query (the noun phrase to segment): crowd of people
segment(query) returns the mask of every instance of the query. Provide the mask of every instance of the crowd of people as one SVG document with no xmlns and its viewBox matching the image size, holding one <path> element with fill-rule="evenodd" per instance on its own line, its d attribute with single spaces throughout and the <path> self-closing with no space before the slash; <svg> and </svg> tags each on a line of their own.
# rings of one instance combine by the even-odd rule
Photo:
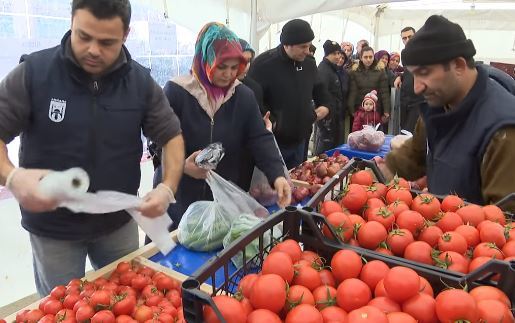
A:
<svg viewBox="0 0 515 323">
<path fill-rule="evenodd" d="M 95 270 L 138 248 L 137 225 L 125 211 L 98 215 L 72 213 L 38 190 L 38 181 L 51 170 L 83 167 L 90 176 L 90 191 L 113 190 L 137 195 L 140 181 L 141 131 L 155 143 L 155 188 L 145 196 L 138 210 L 146 217 L 156 217 L 168 210 L 176 226 L 186 208 L 195 201 L 213 199 L 205 180 L 208 173 L 193 162 L 199 151 L 210 143 L 221 142 L 225 149 L 225 156 L 218 165 L 217 173 L 248 191 L 254 165 L 261 169 L 278 193 L 280 207 L 290 204 L 291 188 L 285 177 L 284 164 L 289 170 L 306 160 L 308 143 L 314 124 L 316 129 L 316 154 L 344 143 L 348 134 L 367 125 L 386 127 L 391 114 L 390 88 L 401 88 L 401 127 L 415 132 L 414 136 L 377 163 L 386 175 L 396 173 L 410 179 L 427 175 L 430 192 L 444 194 L 455 192 L 470 201 L 482 204 L 494 202 L 515 190 L 510 168 L 515 162 L 515 80 L 474 62 L 475 48 L 460 27 L 441 16 L 431 16 L 418 32 L 408 26 L 400 32 L 405 48 L 401 54 L 372 48 L 366 40 L 358 41 L 355 51 L 352 43 L 328 40 L 323 44 L 324 56 L 318 67 L 312 55 L 314 32 L 307 21 L 294 18 L 283 26 L 278 46 L 258 55 L 251 46 L 221 23 L 207 23 L 199 33 L 190 74 L 171 79 L 163 89 L 151 78 L 149 71 L 133 60 L 124 44 L 128 36 L 131 13 L 130 0 L 72 0 L 72 28 L 64 35 L 60 45 L 24 56 L 20 63 L 0 82 L 0 184 L 9 188 L 20 204 L 23 226 L 29 233 L 33 252 L 36 287 L 40 295 L 47 295 L 52 287 L 84 275 L 85 259 L 88 255 Z M 21 133 L 19 168 L 12 164 L 7 156 L 7 144 Z"/>
</svg>

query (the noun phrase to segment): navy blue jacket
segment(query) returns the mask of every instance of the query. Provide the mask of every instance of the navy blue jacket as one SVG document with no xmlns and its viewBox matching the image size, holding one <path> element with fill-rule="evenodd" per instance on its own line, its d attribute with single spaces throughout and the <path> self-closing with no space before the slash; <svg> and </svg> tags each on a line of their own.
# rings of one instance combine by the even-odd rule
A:
<svg viewBox="0 0 515 323">
<path fill-rule="evenodd" d="M 105 190 L 119 191 L 136 195 L 140 182 L 140 163 L 142 151 L 141 130 L 146 111 L 152 92 L 153 81 L 149 73 L 140 65 L 131 60 L 128 51 L 124 48 L 127 63 L 96 81 L 69 58 L 69 33 L 67 33 L 59 46 L 30 54 L 25 60 L 26 68 L 26 82 L 31 101 L 30 122 L 21 135 L 20 156 L 20 166 L 28 168 L 37 168 L 63 170 L 72 167 L 83 167 L 90 176 L 90 191 Z M 57 239 L 71 240 L 88 239 L 109 233 L 119 228 L 129 221 L 131 217 L 124 211 L 103 215 L 76 214 L 64 208 L 59 208 L 55 211 L 37 214 L 21 209 L 23 227 L 32 233 Z"/>
<path fill-rule="evenodd" d="M 427 174 L 429 191 L 436 194 L 449 194 L 453 192 L 459 192 L 460 196 L 465 198 L 470 202 L 484 204 L 481 192 L 481 165 L 486 148 L 494 134 L 501 128 L 515 125 L 515 96 L 506 89 L 510 87 L 499 83 L 499 78 L 489 76 L 489 70 L 483 66 L 477 66 L 478 74 L 477 81 L 460 105 L 454 109 L 446 112 L 443 108 L 430 107 L 426 104 L 421 105 L 421 113 L 426 126 L 428 151 L 427 156 Z"/>
<path fill-rule="evenodd" d="M 213 121 L 202 108 L 195 97 L 182 87 L 170 80 L 164 87 L 164 91 L 170 103 L 181 122 L 185 144 L 186 157 L 214 142 L 221 142 L 225 150 L 225 155 L 217 167 L 216 172 L 225 179 L 233 182 L 247 192 L 253 173 L 242 174 L 241 169 L 248 160 L 244 157 L 251 154 L 255 163 L 265 174 L 271 183 L 278 177 L 284 176 L 283 164 L 279 151 L 275 148 L 273 134 L 265 129 L 261 115 L 253 93 L 247 86 L 237 85 L 234 93 L 228 101 L 223 104 L 215 114 Z M 180 217 L 191 203 L 201 200 L 212 200 L 212 195 L 209 187 L 204 180 L 198 180 L 184 174 L 180 182 L 176 196 L 177 204 L 172 206 L 172 217 L 176 220 Z"/>
</svg>

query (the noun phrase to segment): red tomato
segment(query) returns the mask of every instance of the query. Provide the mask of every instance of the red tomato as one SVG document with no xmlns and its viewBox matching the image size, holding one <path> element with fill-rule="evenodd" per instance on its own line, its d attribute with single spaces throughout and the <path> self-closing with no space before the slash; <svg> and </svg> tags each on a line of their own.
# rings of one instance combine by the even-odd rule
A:
<svg viewBox="0 0 515 323">
<path fill-rule="evenodd" d="M 23 322 L 26 323 L 35 323 L 45 316 L 45 313 L 39 309 L 32 309 L 24 314 L 24 318 Z"/>
<path fill-rule="evenodd" d="M 311 291 L 322 285 L 322 282 L 319 275 L 317 270 L 309 266 L 303 266 L 296 269 L 295 275 L 293 279 L 292 284 L 297 285 L 301 285 L 307 287 Z"/>
<path fill-rule="evenodd" d="M 151 308 L 151 307 L 144 305 L 140 305 L 138 306 L 137 306 L 132 316 L 136 320 L 141 323 L 151 319 L 153 318 L 153 312 Z"/>
<path fill-rule="evenodd" d="M 427 242 L 421 241 L 416 241 L 409 244 L 406 248 L 404 252 L 404 258 L 410 260 L 426 264 L 431 265 L 433 264 L 433 260 L 431 254 L 432 248 Z"/>
<path fill-rule="evenodd" d="M 357 238 L 360 245 L 365 248 L 372 249 L 372 250 L 377 248 L 381 242 L 385 241 L 388 235 L 388 234 L 385 228 L 381 223 L 374 221 L 369 221 L 363 225 L 358 232 Z"/>
<path fill-rule="evenodd" d="M 392 227 L 395 221 L 395 217 L 392 211 L 390 211 L 386 206 L 378 208 L 374 208 L 368 215 L 368 221 L 376 221 L 380 223 L 384 226 L 386 230 L 390 230 Z"/>
<path fill-rule="evenodd" d="M 492 243 L 482 242 L 475 247 L 473 252 L 473 256 L 474 258 L 482 256 L 488 257 L 492 258 L 493 257 L 500 260 L 504 259 L 504 255 L 503 255 L 501 250 L 494 244 Z"/>
<path fill-rule="evenodd" d="M 386 248 L 380 247 L 374 250 L 376 251 L 376 252 L 387 255 L 392 256 L 394 255 L 392 251 Z"/>
<path fill-rule="evenodd" d="M 409 268 L 397 266 L 390 269 L 384 278 L 384 286 L 388 297 L 400 304 L 417 294 L 420 286 L 420 279 L 418 274 L 413 270 Z"/>
<path fill-rule="evenodd" d="M 179 291 L 175 289 L 174 289 L 167 292 L 166 297 L 174 307 L 179 308 L 182 304 L 182 299 Z"/>
<path fill-rule="evenodd" d="M 350 312 L 347 317 L 346 323 L 388 323 L 387 315 L 380 310 L 372 306 L 364 306 Z"/>
<path fill-rule="evenodd" d="M 241 304 L 235 299 L 226 295 L 218 295 L 213 297 L 213 301 L 227 323 L 237 323 L 246 321 L 246 316 L 243 308 Z M 213 309 L 209 306 L 205 306 L 203 318 L 205 323 L 211 323 L 220 322 L 216 314 Z"/>
<path fill-rule="evenodd" d="M 258 277 L 258 275 L 253 273 L 245 276 L 240 280 L 238 287 L 238 289 L 245 298 L 250 298 L 251 291 L 255 282 Z"/>
<path fill-rule="evenodd" d="M 400 312 L 392 312 L 387 314 L 388 323 L 415 323 L 420 322 L 410 315 L 406 313 Z"/>
<path fill-rule="evenodd" d="M 373 184 L 373 177 L 370 171 L 364 170 L 359 170 L 351 175 L 350 179 L 350 183 L 362 185 L 367 186 L 369 186 Z"/>
<path fill-rule="evenodd" d="M 154 269 L 151 268 L 146 266 L 141 266 L 137 271 L 137 273 L 145 276 L 152 277 L 155 273 Z"/>
<path fill-rule="evenodd" d="M 417 237 L 419 233 L 423 228 L 425 224 L 425 220 L 420 213 L 415 211 L 408 210 L 398 214 L 400 215 L 396 218 L 396 222 L 399 228 L 403 228 L 410 231 L 414 237 Z"/>
<path fill-rule="evenodd" d="M 63 307 L 67 309 L 73 309 L 75 305 L 80 299 L 79 294 L 70 294 L 66 296 L 65 297 L 63 301 Z"/>
<path fill-rule="evenodd" d="M 355 278 L 345 279 L 338 287 L 337 290 L 337 304 L 343 309 L 348 312 L 359 308 L 366 305 L 372 299 L 372 294 L 370 289 L 367 284 L 360 280 Z"/>
<path fill-rule="evenodd" d="M 249 299 L 254 309 L 258 309 L 262 308 L 271 310 L 277 314 L 283 308 L 286 300 L 286 292 L 285 285 L 286 283 L 283 278 L 275 274 L 266 274 L 258 277 L 253 286 Z"/>
<path fill-rule="evenodd" d="M 410 315 L 414 318 L 420 322 L 437 322 L 436 309 L 436 302 L 434 298 L 424 293 L 419 293 L 405 301 L 402 305 L 402 311 Z"/>
<path fill-rule="evenodd" d="M 245 298 L 244 298 L 240 300 L 240 304 L 241 304 L 244 311 L 245 317 L 249 317 L 247 316 L 254 310 L 249 300 Z"/>
<path fill-rule="evenodd" d="M 472 289 L 469 293 L 475 300 L 477 302 L 484 300 L 499 300 L 509 308 L 511 308 L 511 303 L 508 297 L 502 291 L 497 288 L 490 286 L 479 286 Z"/>
<path fill-rule="evenodd" d="M 155 280 L 155 284 L 158 289 L 164 293 L 169 290 L 173 289 L 178 286 L 172 278 L 165 275 L 161 277 L 160 277 Z"/>
<path fill-rule="evenodd" d="M 262 274 L 276 274 L 282 277 L 286 282 L 291 283 L 294 275 L 294 270 L 292 261 L 290 256 L 286 252 L 277 251 L 268 255 L 265 259 L 262 266 Z"/>
<path fill-rule="evenodd" d="M 438 257 L 438 261 L 436 264 L 436 266 L 446 269 L 466 274 L 468 273 L 469 263 L 467 259 L 464 255 L 453 251 L 447 251 L 441 253 Z"/>
<path fill-rule="evenodd" d="M 353 225 L 350 219 L 345 213 L 341 212 L 335 212 L 327 216 L 326 220 L 331 227 L 332 227 L 335 232 L 337 236 L 341 241 L 346 242 L 352 238 L 353 232 Z M 323 235 L 330 238 L 334 238 L 329 228 L 325 224 L 323 227 Z"/>
<path fill-rule="evenodd" d="M 448 195 L 443 199 L 441 203 L 441 207 L 442 211 L 447 212 L 454 212 L 464 205 L 464 201 L 456 195 Z"/>
<path fill-rule="evenodd" d="M 136 319 L 135 321 L 131 316 L 125 315 L 121 315 L 116 317 L 116 323 L 137 323 Z"/>
<path fill-rule="evenodd" d="M 121 315 L 131 315 L 133 312 L 135 308 L 136 304 L 136 298 L 133 296 L 128 295 L 124 295 L 122 296 L 116 296 L 114 305 L 112 306 L 112 310 L 113 312 L 116 316 Z"/>
<path fill-rule="evenodd" d="M 122 274 L 127 272 L 130 270 L 132 270 L 132 267 L 130 263 L 125 261 L 118 263 L 116 268 L 115 271 L 116 272 L 119 274 Z"/>
<path fill-rule="evenodd" d="M 515 241 L 509 241 L 502 247 L 502 251 L 503 253 L 505 258 L 515 256 Z"/>
<path fill-rule="evenodd" d="M 387 245 L 393 253 L 395 255 L 399 256 L 403 256 L 405 251 L 406 247 L 413 242 L 414 242 L 414 238 L 411 232 L 407 229 L 395 229 L 390 231 L 386 240 Z"/>
<path fill-rule="evenodd" d="M 388 183 L 388 189 L 397 188 L 404 188 L 408 190 L 411 188 L 409 182 L 405 179 L 396 175 L 395 175 L 393 179 Z"/>
<path fill-rule="evenodd" d="M 26 319 L 27 313 L 31 310 L 26 309 L 21 311 L 16 314 L 16 323 L 21 323 L 25 321 L 26 321 Z"/>
<path fill-rule="evenodd" d="M 131 270 L 128 270 L 128 271 L 121 274 L 119 280 L 119 282 L 121 285 L 130 286 L 133 278 L 136 277 L 137 273 Z"/>
<path fill-rule="evenodd" d="M 377 297 L 371 300 L 367 305 L 376 307 L 386 314 L 393 312 L 397 312 L 401 311 L 401 308 L 399 304 L 387 297 L 381 296 L 382 297 Z"/>
<path fill-rule="evenodd" d="M 478 315 L 476 303 L 473 297 L 465 291 L 457 289 L 449 289 L 441 292 L 436 298 L 436 313 L 439 320 L 443 322 L 451 322 L 462 321 L 477 322 Z"/>
<path fill-rule="evenodd" d="M 481 207 L 477 205 L 473 204 L 469 204 L 460 208 L 456 211 L 457 214 L 461 216 L 463 221 L 465 224 L 469 224 L 476 227 L 483 221 L 485 220 L 485 215 Z"/>
<path fill-rule="evenodd" d="M 97 290 L 92 294 L 89 302 L 91 306 L 95 308 L 98 306 L 103 306 L 107 307 L 110 305 L 111 301 L 111 296 L 112 294 L 105 290 Z"/>
<path fill-rule="evenodd" d="M 386 185 L 385 185 L 381 183 L 373 183 L 373 184 L 366 187 L 367 195 L 369 199 L 372 198 L 377 198 L 384 199 L 386 195 L 388 189 L 387 189 Z"/>
<path fill-rule="evenodd" d="M 365 219 L 369 220 L 369 216 L 376 208 L 380 208 L 385 206 L 385 204 L 383 200 L 378 198 L 371 198 L 367 200 L 364 207 L 363 215 L 364 219 Z"/>
<path fill-rule="evenodd" d="M 54 287 L 50 293 L 50 295 L 51 297 L 59 300 L 63 298 L 65 298 L 64 297 L 66 293 L 66 288 L 64 285 L 61 285 Z"/>
<path fill-rule="evenodd" d="M 302 252 L 301 256 L 301 260 L 303 259 L 308 261 L 310 265 L 311 266 L 318 267 L 322 267 L 324 264 L 324 262 L 322 258 L 316 253 L 312 251 L 306 250 Z"/>
<path fill-rule="evenodd" d="M 39 323 L 55 323 L 55 315 L 49 314 L 47 314 L 41 318 L 38 322 Z M 2 322 L 5 323 L 5 320 Z"/>
<path fill-rule="evenodd" d="M 59 300 L 51 298 L 50 299 L 46 301 L 44 307 L 43 312 L 46 314 L 52 314 L 54 315 L 58 313 L 63 307 L 62 303 Z"/>
<path fill-rule="evenodd" d="M 433 247 L 437 245 L 440 238 L 444 233 L 439 227 L 434 225 L 431 225 L 426 227 L 419 233 L 418 240 L 427 242 L 429 245 L 433 246 Z"/>
<path fill-rule="evenodd" d="M 107 310 L 102 310 L 98 312 L 91 318 L 91 323 L 115 323 L 115 317 L 113 313 L 111 311 Z"/>
<path fill-rule="evenodd" d="M 349 184 L 344 191 L 344 195 L 341 201 L 342 206 L 348 209 L 352 213 L 358 213 L 366 203 L 368 198 L 365 190 L 362 185 L 354 184 Z"/>
<path fill-rule="evenodd" d="M 302 253 L 302 251 L 298 242 L 292 239 L 287 239 L 273 247 L 271 251 L 272 252 L 277 251 L 281 251 L 287 253 L 291 258 L 293 263 L 294 263 L 301 259 Z"/>
<path fill-rule="evenodd" d="M 85 305 L 89 305 L 88 299 L 81 299 L 77 302 L 76 302 L 73 308 L 73 311 L 77 312 L 78 308 L 79 308 Z"/>
<path fill-rule="evenodd" d="M 420 277 L 420 284 L 419 293 L 423 293 L 428 295 L 432 297 L 432 298 L 434 297 L 434 293 L 433 289 L 431 285 L 427 279 L 421 276 Z"/>
<path fill-rule="evenodd" d="M 288 311 L 301 304 L 308 304 L 314 306 L 315 304 L 315 300 L 313 295 L 309 289 L 303 286 L 299 285 L 293 285 L 288 289 L 286 301 L 285 306 L 285 310 Z"/>
<path fill-rule="evenodd" d="M 388 296 L 385 289 L 384 288 L 384 279 L 383 279 L 381 280 L 380 280 L 376 286 L 376 287 L 374 291 L 374 295 L 376 298 L 379 297 L 388 297 Z"/>
<path fill-rule="evenodd" d="M 444 233 L 446 232 L 453 231 L 458 227 L 464 224 L 462 218 L 457 213 L 453 212 L 447 212 L 443 214 L 443 215 L 436 223 L 436 224 Z"/>
<path fill-rule="evenodd" d="M 56 314 L 55 318 L 57 322 L 66 322 L 75 323 L 76 321 L 75 317 L 75 313 L 73 310 L 69 309 L 62 309 Z"/>
<path fill-rule="evenodd" d="M 320 213 L 326 217 L 330 214 L 336 212 L 343 212 L 342 208 L 338 202 L 330 200 L 326 201 L 321 202 Z"/>
<path fill-rule="evenodd" d="M 432 220 L 437 217 L 440 211 L 440 201 L 436 197 L 431 194 L 427 193 L 423 193 L 416 196 L 413 200 L 411 205 L 411 209 L 418 212 L 427 220 Z"/>
<path fill-rule="evenodd" d="M 514 319 L 513 315 L 506 305 L 500 301 L 496 300 L 482 300 L 477 302 L 478 316 L 479 322 L 490 322 L 509 323 L 513 323 Z"/>
<path fill-rule="evenodd" d="M 271 323 L 280 323 L 282 322 L 278 315 L 275 313 L 269 310 L 265 309 L 257 309 L 252 312 L 247 318 L 247 323 L 260 323 L 264 322 Z"/>
<path fill-rule="evenodd" d="M 388 209 L 393 212 L 395 217 L 397 218 L 399 214 L 403 212 L 404 211 L 409 210 L 409 206 L 404 202 L 399 200 L 397 200 L 392 203 L 387 205 Z"/>
<path fill-rule="evenodd" d="M 333 274 L 337 281 L 337 282 L 341 282 L 349 278 L 357 278 L 361 271 L 363 265 L 362 264 L 361 257 L 355 252 L 351 250 L 340 250 L 334 254 L 331 262 L 331 266 Z"/>
<path fill-rule="evenodd" d="M 75 316 L 76 320 L 80 323 L 85 322 L 89 320 L 95 315 L 95 311 L 93 307 L 91 305 L 85 304 L 85 305 L 78 307 L 75 311 Z"/>
<path fill-rule="evenodd" d="M 131 287 L 138 291 L 142 290 L 143 289 L 147 286 L 152 283 L 151 278 L 147 275 L 137 274 L 131 281 Z"/>
<path fill-rule="evenodd" d="M 438 241 L 438 249 L 443 252 L 448 251 L 452 251 L 456 252 L 460 254 L 465 254 L 468 248 L 467 240 L 460 234 L 456 232 L 452 231 L 443 234 Z"/>
<path fill-rule="evenodd" d="M 467 241 L 468 246 L 473 247 L 477 246 L 480 242 L 480 238 L 479 231 L 473 226 L 464 224 L 457 227 L 454 231 L 462 235 Z"/>
<path fill-rule="evenodd" d="M 384 278 L 384 277 L 390 269 L 383 261 L 377 260 L 373 260 L 363 265 L 359 278 L 368 285 L 371 290 L 374 290 L 378 282 Z"/>
<path fill-rule="evenodd" d="M 336 287 L 335 277 L 334 276 L 331 271 L 326 269 L 323 269 L 318 272 L 321 280 L 322 286 L 325 285 L 331 286 L 332 287 Z"/>
<path fill-rule="evenodd" d="M 323 317 L 321 313 L 312 305 L 306 304 L 302 304 L 297 306 L 290 311 L 286 316 L 285 323 L 323 323 Z"/>
<path fill-rule="evenodd" d="M 345 322 L 345 321 L 347 317 L 347 313 L 342 309 L 336 306 L 330 306 L 321 310 L 320 312 L 322 315 L 324 322 Z"/>
<path fill-rule="evenodd" d="M 485 219 L 494 222 L 496 222 L 504 226 L 506 224 L 506 220 L 505 216 L 503 212 L 498 206 L 494 205 L 487 205 L 482 207 L 482 209 L 485 215 Z"/>
<path fill-rule="evenodd" d="M 411 206 L 413 198 L 412 197 L 411 193 L 408 189 L 402 188 L 392 188 L 387 192 L 386 196 L 386 200 L 387 204 L 390 204 L 398 200 L 403 201 L 407 206 Z"/>
<path fill-rule="evenodd" d="M 336 305 L 336 298 L 337 290 L 333 287 L 325 285 L 316 288 L 312 293 L 315 301 L 315 307 L 320 310 L 330 306 L 332 306 Z"/>
<path fill-rule="evenodd" d="M 501 224 L 493 222 L 487 220 L 482 222 L 480 230 L 479 230 L 481 242 L 488 242 L 495 243 L 497 247 L 502 248 L 506 242 L 506 238 L 504 232 L 504 228 Z"/>
</svg>

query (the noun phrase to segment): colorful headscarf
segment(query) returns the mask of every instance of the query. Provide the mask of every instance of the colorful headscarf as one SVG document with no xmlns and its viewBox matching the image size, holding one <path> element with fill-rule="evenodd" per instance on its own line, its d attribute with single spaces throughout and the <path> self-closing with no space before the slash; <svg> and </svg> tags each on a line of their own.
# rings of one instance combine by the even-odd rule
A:
<svg viewBox="0 0 515 323">
<path fill-rule="evenodd" d="M 247 63 L 242 54 L 242 49 L 238 37 L 224 25 L 220 23 L 212 22 L 205 25 L 199 32 L 195 46 L 195 53 L 193 58 L 192 73 L 205 88 L 209 98 L 215 101 L 224 97 L 228 89 L 215 86 L 212 82 L 215 69 L 219 65 L 224 61 L 228 59 L 236 58 L 240 60 L 240 64 L 237 75 L 243 72 Z"/>
<path fill-rule="evenodd" d="M 400 54 L 397 52 L 391 52 L 390 55 L 390 59 L 391 61 L 394 57 L 398 57 L 400 61 Z"/>
<path fill-rule="evenodd" d="M 384 50 L 378 50 L 380 51 L 376 52 L 374 56 L 376 61 L 378 61 L 385 55 L 387 55 L 388 59 L 388 64 L 390 60 L 390 53 L 389 55 L 388 51 Z"/>
</svg>

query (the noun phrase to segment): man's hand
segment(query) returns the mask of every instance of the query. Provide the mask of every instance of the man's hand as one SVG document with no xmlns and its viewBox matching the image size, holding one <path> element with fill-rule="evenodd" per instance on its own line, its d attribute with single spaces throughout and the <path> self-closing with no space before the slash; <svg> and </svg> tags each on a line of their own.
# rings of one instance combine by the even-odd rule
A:
<svg viewBox="0 0 515 323">
<path fill-rule="evenodd" d="M 141 205 L 138 209 L 144 216 L 152 218 L 162 215 L 167 211 L 169 204 L 175 202 L 173 191 L 168 187 L 162 183 L 155 188 L 153 190 L 146 194 Z"/>
<path fill-rule="evenodd" d="M 196 156 L 200 153 L 200 150 L 197 151 L 193 153 L 186 159 L 184 169 L 184 173 L 196 179 L 205 179 L 207 178 L 208 170 L 201 168 L 196 165 L 195 160 Z"/>
<path fill-rule="evenodd" d="M 325 118 L 329 113 L 329 109 L 327 107 L 323 106 L 319 106 L 319 107 L 315 109 L 315 112 L 317 116 L 317 121 L 319 121 Z"/>
<path fill-rule="evenodd" d="M 7 187 L 18 201 L 21 206 L 25 209 L 32 212 L 47 212 L 56 209 L 58 205 L 56 200 L 47 196 L 39 190 L 39 183 L 42 178 L 50 172 L 50 170 L 17 168 L 12 170 L 7 179 L 6 187 Z"/>
<path fill-rule="evenodd" d="M 265 127 L 268 131 L 272 132 L 273 128 L 273 125 L 270 119 L 270 111 L 267 111 L 263 118 L 264 124 L 265 122 Z"/>
<path fill-rule="evenodd" d="M 378 167 L 380 171 L 381 171 L 385 178 L 386 182 L 390 182 L 393 178 L 394 176 L 390 169 L 388 168 L 384 159 L 378 156 L 377 156 L 373 158 L 373 159 Z"/>
<path fill-rule="evenodd" d="M 290 185 L 289 184 L 285 177 L 278 177 L 274 182 L 274 188 L 277 192 L 278 196 L 278 200 L 277 204 L 282 208 L 287 206 L 290 205 L 291 201 L 291 194 L 292 194 Z"/>
<path fill-rule="evenodd" d="M 400 76 L 397 76 L 395 80 L 394 81 L 394 86 L 396 89 L 400 89 L 401 85 L 402 85 L 402 81 Z"/>
</svg>

